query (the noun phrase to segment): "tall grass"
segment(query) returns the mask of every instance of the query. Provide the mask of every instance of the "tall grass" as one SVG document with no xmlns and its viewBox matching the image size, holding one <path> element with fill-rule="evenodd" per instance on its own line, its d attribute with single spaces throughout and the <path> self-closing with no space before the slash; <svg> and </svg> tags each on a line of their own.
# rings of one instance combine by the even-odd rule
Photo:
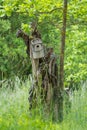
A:
<svg viewBox="0 0 87 130">
<path fill-rule="evenodd" d="M 46 118 L 46 115 L 43 114 L 43 107 L 41 107 L 41 106 L 34 111 L 33 109 L 32 114 L 29 112 L 28 107 L 29 109 L 28 98 L 28 92 L 30 84 L 29 79 L 28 79 L 23 82 L 17 77 L 13 80 L 15 81 L 10 80 L 5 82 L 2 84 L 2 88 L 0 88 L 0 130 L 86 130 L 87 128 L 87 82 L 81 85 L 82 86 L 80 90 L 79 91 L 75 91 L 70 97 L 71 103 L 71 108 L 68 113 L 67 111 L 68 111 L 65 105 L 64 106 L 64 118 L 63 122 L 59 124 L 55 123 L 53 123 L 51 119 Z"/>
</svg>

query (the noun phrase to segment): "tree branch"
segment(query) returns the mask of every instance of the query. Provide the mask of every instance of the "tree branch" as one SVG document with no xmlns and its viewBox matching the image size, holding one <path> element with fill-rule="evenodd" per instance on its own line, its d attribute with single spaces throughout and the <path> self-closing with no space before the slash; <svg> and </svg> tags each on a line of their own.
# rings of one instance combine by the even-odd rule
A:
<svg viewBox="0 0 87 130">
<path fill-rule="evenodd" d="M 38 11 L 39 14 L 49 14 L 55 11 L 62 9 L 62 6 L 61 8 L 57 8 L 57 7 L 49 11 L 45 12 L 40 12 Z"/>
</svg>

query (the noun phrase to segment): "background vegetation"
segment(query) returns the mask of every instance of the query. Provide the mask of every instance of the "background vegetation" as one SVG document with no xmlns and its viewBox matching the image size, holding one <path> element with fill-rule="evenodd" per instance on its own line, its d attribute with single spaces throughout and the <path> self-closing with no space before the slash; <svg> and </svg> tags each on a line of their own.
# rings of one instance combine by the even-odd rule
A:
<svg viewBox="0 0 87 130">
<path fill-rule="evenodd" d="M 24 0 L 26 1 L 20 0 L 1 0 L 0 3 L 0 57 L 1 55 L 0 60 L 1 65 L 0 70 L 0 79 L 13 77 L 15 74 L 21 77 L 24 77 L 31 73 L 31 64 L 29 59 L 26 54 L 26 48 L 22 40 L 20 38 L 20 40 L 16 38 L 16 33 L 19 28 L 21 28 L 27 33 L 30 35 L 30 23 L 33 21 L 37 21 L 38 25 L 38 28 L 42 35 L 43 42 L 48 46 L 52 46 L 54 48 L 55 54 L 56 52 L 58 56 L 60 52 L 61 33 L 62 21 L 62 14 L 63 4 L 62 0 L 46 0 L 48 1 L 43 0 L 39 1 L 40 0 Z M 78 84 L 81 80 L 85 81 L 87 77 L 87 63 L 86 58 L 87 54 L 86 49 L 87 51 L 87 43 L 86 45 L 87 37 L 87 32 L 86 34 L 87 26 L 87 21 L 86 17 L 87 13 L 87 4 L 86 0 L 69 0 L 68 3 L 67 25 L 67 29 L 65 55 L 65 86 L 70 85 L 71 82 L 75 84 Z"/>
<path fill-rule="evenodd" d="M 63 5 L 63 0 L 0 0 L 0 80 L 0 84 L 3 88 L 0 88 L 0 130 L 10 129 L 14 130 L 16 129 L 20 130 L 35 129 L 44 129 L 48 130 L 52 129 L 55 130 L 59 129 L 68 130 L 80 130 L 84 129 L 85 130 L 87 126 L 87 121 L 86 123 L 87 117 L 87 104 L 86 102 L 87 98 L 87 94 L 85 93 L 87 85 L 86 86 L 87 74 L 87 32 L 86 34 L 87 26 L 87 0 L 68 0 L 67 24 L 66 36 L 65 59 L 65 66 L 64 64 L 65 73 L 64 77 L 65 77 L 64 85 L 72 88 L 80 88 L 79 93 L 75 92 L 72 101 L 72 106 L 71 111 L 68 115 L 65 111 L 65 118 L 63 124 L 53 124 L 51 119 L 42 118 L 42 113 L 38 107 L 36 117 L 34 111 L 32 116 L 29 116 L 28 111 L 28 101 L 27 99 L 28 95 L 29 81 L 27 79 L 31 71 L 31 65 L 30 60 L 26 53 L 26 47 L 21 39 L 16 39 L 16 33 L 19 28 L 23 29 L 26 33 L 30 35 L 31 33 L 30 23 L 33 21 L 36 21 L 38 26 L 38 30 L 41 32 L 43 43 L 48 46 L 52 46 L 54 49 L 54 51 L 59 58 L 61 38 L 62 19 Z M 59 59 L 58 62 L 59 65 Z"/>
</svg>

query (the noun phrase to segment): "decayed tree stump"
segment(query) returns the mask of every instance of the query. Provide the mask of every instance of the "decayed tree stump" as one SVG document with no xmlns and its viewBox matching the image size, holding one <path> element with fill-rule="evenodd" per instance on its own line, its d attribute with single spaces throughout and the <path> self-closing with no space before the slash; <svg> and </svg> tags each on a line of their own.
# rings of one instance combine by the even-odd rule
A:
<svg viewBox="0 0 87 130">
<path fill-rule="evenodd" d="M 53 51 L 53 48 L 46 48 L 42 43 L 41 36 L 38 32 L 36 28 L 35 28 L 32 33 L 32 38 L 28 38 L 30 37 L 21 30 L 18 30 L 17 35 L 17 37 L 21 37 L 24 40 L 27 47 L 27 53 L 29 56 L 31 60 L 32 66 L 32 68 L 33 82 L 29 92 L 29 101 L 30 105 L 29 109 L 33 108 L 35 104 L 35 99 L 39 98 L 38 97 L 39 94 L 40 96 L 45 103 L 49 112 L 53 111 L 54 119 L 57 120 L 58 120 L 58 86 L 58 73 L 57 58 Z"/>
</svg>

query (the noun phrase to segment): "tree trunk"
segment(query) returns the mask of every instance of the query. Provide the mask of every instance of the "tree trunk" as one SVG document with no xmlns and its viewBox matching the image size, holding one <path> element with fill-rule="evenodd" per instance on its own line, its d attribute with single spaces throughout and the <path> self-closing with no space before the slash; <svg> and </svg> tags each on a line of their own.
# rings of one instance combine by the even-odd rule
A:
<svg viewBox="0 0 87 130">
<path fill-rule="evenodd" d="M 61 46 L 60 59 L 60 78 L 59 89 L 58 94 L 59 92 L 59 101 L 58 99 L 59 103 L 58 102 L 59 105 L 59 121 L 62 121 L 63 119 L 63 97 L 64 83 L 64 56 L 65 44 L 66 30 L 66 22 L 67 8 L 67 0 L 64 0 L 63 11 L 63 25 L 61 35 Z"/>
</svg>

